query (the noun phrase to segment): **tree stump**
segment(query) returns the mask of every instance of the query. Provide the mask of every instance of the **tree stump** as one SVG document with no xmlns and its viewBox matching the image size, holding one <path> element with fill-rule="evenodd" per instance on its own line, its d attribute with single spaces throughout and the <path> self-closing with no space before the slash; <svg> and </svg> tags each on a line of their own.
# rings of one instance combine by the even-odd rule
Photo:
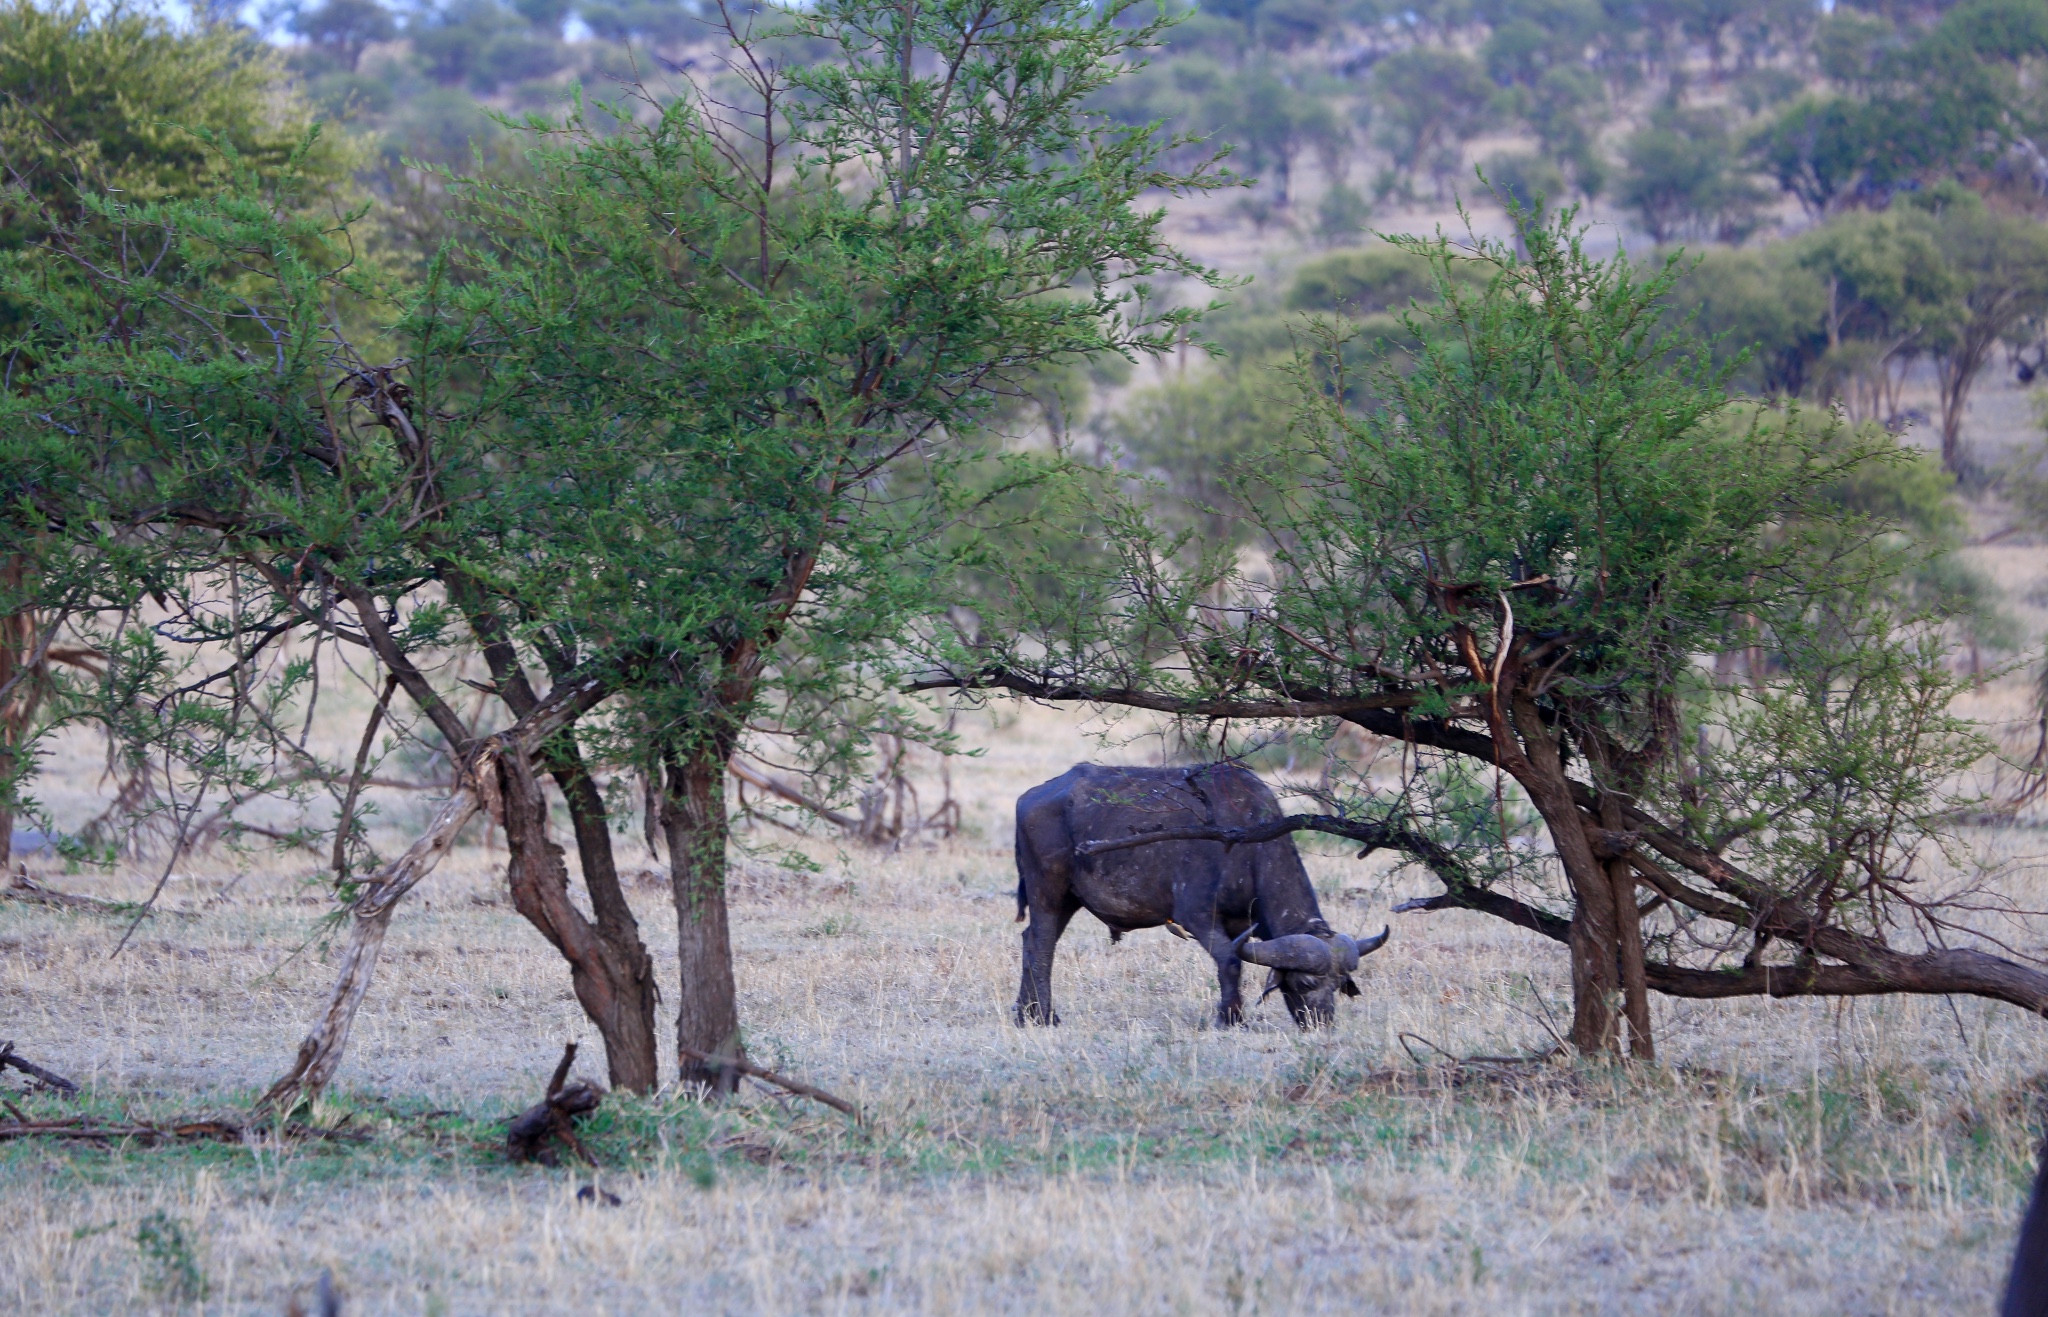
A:
<svg viewBox="0 0 2048 1317">
<path fill-rule="evenodd" d="M 595 1160 L 574 1132 L 573 1121 L 597 1108 L 605 1095 L 604 1089 L 580 1081 L 571 1085 L 566 1082 L 578 1045 L 570 1041 L 550 1081 L 545 1098 L 513 1119 L 507 1130 L 507 1151 L 512 1160 L 554 1166 L 559 1163 L 553 1144 L 557 1139 L 583 1160 L 594 1166 Z"/>
</svg>

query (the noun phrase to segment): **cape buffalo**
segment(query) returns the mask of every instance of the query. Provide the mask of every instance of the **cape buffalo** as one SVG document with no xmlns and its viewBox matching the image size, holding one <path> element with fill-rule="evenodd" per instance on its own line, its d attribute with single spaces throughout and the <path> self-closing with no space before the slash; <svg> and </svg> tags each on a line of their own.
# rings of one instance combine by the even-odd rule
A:
<svg viewBox="0 0 2048 1317">
<path fill-rule="evenodd" d="M 1279 991 L 1296 1023 L 1304 1028 L 1331 1022 L 1336 992 L 1359 995 L 1349 972 L 1389 935 L 1357 940 L 1334 932 L 1323 919 L 1312 886 L 1290 836 L 1234 847 L 1211 841 L 1165 841 L 1089 855 L 1077 848 L 1084 842 L 1120 839 L 1168 829 L 1245 826 L 1280 816 L 1272 791 L 1249 770 L 1228 764 L 1178 768 L 1122 768 L 1083 764 L 1023 794 L 1017 805 L 1018 920 L 1030 919 L 1023 936 L 1022 982 L 1015 1012 L 1017 1023 L 1059 1023 L 1052 1008 L 1051 973 L 1056 944 L 1073 914 L 1085 908 L 1109 927 L 1113 941 L 1129 930 L 1165 926 L 1201 944 L 1216 962 L 1220 987 L 1218 1025 L 1238 1024 L 1244 1018 L 1240 980 L 1242 960 L 1270 967 L 1266 992 Z"/>
<path fill-rule="evenodd" d="M 2020 1227 L 2006 1290 L 2000 1310 L 2000 1317 L 2048 1317 L 2048 1144 L 2044 1144 L 2040 1154 L 2037 1173 L 2031 1197 Z"/>
</svg>

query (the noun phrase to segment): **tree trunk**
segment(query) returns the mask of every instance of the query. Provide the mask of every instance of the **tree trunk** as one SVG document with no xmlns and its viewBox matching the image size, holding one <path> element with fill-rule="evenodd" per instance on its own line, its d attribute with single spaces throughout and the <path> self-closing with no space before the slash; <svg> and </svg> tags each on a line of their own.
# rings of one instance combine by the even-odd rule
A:
<svg viewBox="0 0 2048 1317">
<path fill-rule="evenodd" d="M 732 1093 L 742 1073 L 733 1066 L 692 1060 L 691 1053 L 723 1059 L 744 1060 L 739 1030 L 727 908 L 726 869 L 728 830 L 725 790 L 728 755 L 718 745 L 698 745 L 680 759 L 669 759 L 661 820 L 669 853 L 674 900 L 677 912 L 680 977 L 677 1018 L 680 1081 L 719 1094 Z"/>
<path fill-rule="evenodd" d="M 635 965 L 634 978 L 639 998 L 640 1033 L 647 1059 L 644 1078 L 626 1079 L 616 1064 L 611 1069 L 612 1088 L 651 1093 L 660 1084 L 655 1044 L 655 1025 L 659 993 L 653 965 L 619 878 L 607 813 L 599 790 L 571 746 L 566 762 L 551 755 L 549 765 L 568 802 L 586 887 L 596 919 L 599 937 L 620 957 Z"/>
<path fill-rule="evenodd" d="M 514 907 L 548 939 L 570 964 L 576 997 L 604 1040 L 612 1087 L 650 1093 L 659 1082 L 654 1037 L 654 984 L 651 961 L 641 944 L 629 910 L 612 909 L 611 936 L 603 929 L 604 911 L 599 912 L 600 924 L 592 924 L 569 899 L 569 880 L 562 849 L 548 837 L 546 798 L 523 755 L 500 755 L 497 762 L 509 854 L 508 881 Z M 588 818 L 587 800 L 579 814 L 579 835 L 592 824 L 603 827 L 601 801 L 596 819 Z M 613 872 L 610 893 L 624 906 Z M 595 793 L 587 777 L 570 779 Z M 592 881 L 593 905 L 602 882 Z"/>
<path fill-rule="evenodd" d="M 1574 912 L 1569 935 L 1575 1015 L 1568 1042 L 1583 1055 L 1615 1054 L 1619 1049 L 1619 931 L 1614 885 L 1606 869 L 1593 853 L 1556 741 L 1531 699 L 1519 695 L 1514 702 L 1514 723 L 1527 760 L 1517 776 L 1547 826 L 1573 894 Z"/>
<path fill-rule="evenodd" d="M 477 774 L 496 771 L 475 757 L 457 767 L 460 785 L 439 811 L 426 832 L 401 855 L 366 880 L 351 909 L 353 921 L 337 980 L 323 1014 L 303 1041 L 293 1067 L 256 1103 L 257 1109 L 288 1113 L 300 1100 L 313 1098 L 324 1088 L 339 1065 L 357 1011 L 371 981 L 393 908 L 412 887 L 431 873 L 467 823 L 482 809 Z M 529 745 L 540 743 L 601 702 L 607 690 L 599 679 L 587 677 L 558 682 L 545 701 L 513 728 L 487 739 L 478 753 L 527 755 Z"/>
<path fill-rule="evenodd" d="M 1636 901 L 1637 883 L 1634 868 L 1625 855 L 1611 858 L 1606 862 L 1617 918 L 1618 968 L 1629 1031 L 1629 1050 L 1632 1057 L 1647 1062 L 1655 1059 L 1640 914 Z M 1601 793 L 1601 826 L 1618 833 L 1626 826 L 1620 800 L 1610 792 Z"/>
<path fill-rule="evenodd" d="M 1944 467 L 1954 476 L 1962 476 L 1961 430 L 1969 394 L 1993 340 L 1982 340 L 1966 330 L 1964 339 L 1949 356 L 1936 359 L 1941 411 L 1941 450 Z"/>
<path fill-rule="evenodd" d="M 0 871 L 10 864 L 14 813 L 11 803 L 15 796 L 10 781 L 19 768 L 19 749 L 28 739 L 41 691 L 28 667 L 37 657 L 37 627 L 32 613 L 22 612 L 0 618 L 0 689 L 6 692 L 0 695 Z M 12 594 L 20 589 L 24 571 L 17 558 L 0 571 L 0 581 Z"/>
<path fill-rule="evenodd" d="M 573 735 L 566 730 L 546 744 L 541 759 L 563 793 L 569 809 L 585 883 L 596 922 L 594 930 L 557 890 L 567 886 L 558 851 L 546 837 L 544 804 L 536 816 L 539 827 L 527 826 L 530 870 L 522 870 L 521 842 L 510 837 L 509 806 L 507 824 L 513 863 L 508 870 L 515 905 L 570 961 L 578 995 L 605 1042 L 612 1088 L 651 1093 L 660 1083 L 655 1040 L 655 1011 L 658 993 L 652 962 L 619 880 L 604 801 L 586 769 Z M 503 625 L 477 583 L 455 568 L 443 572 L 453 596 L 468 616 L 503 700 L 517 719 L 527 717 L 539 701 Z M 542 649 L 554 681 L 566 680 L 574 668 L 568 656 Z M 518 772 L 531 781 L 523 761 Z"/>
<path fill-rule="evenodd" d="M 1962 475 L 1960 433 L 1968 388 L 1961 378 L 1951 378 L 1951 370 L 1943 369 L 1940 385 L 1941 419 L 1941 455 L 1944 468 L 1953 476 Z"/>
<path fill-rule="evenodd" d="M 352 1029 L 353 1019 L 370 985 L 395 905 L 410 889 L 431 872 L 481 805 L 475 790 L 462 786 L 442 807 L 425 833 L 405 852 L 370 878 L 354 903 L 350 934 L 327 1006 L 299 1048 L 293 1068 L 258 1100 L 257 1109 L 287 1116 L 300 1101 L 315 1099 L 331 1080 L 338 1067 Z"/>
</svg>

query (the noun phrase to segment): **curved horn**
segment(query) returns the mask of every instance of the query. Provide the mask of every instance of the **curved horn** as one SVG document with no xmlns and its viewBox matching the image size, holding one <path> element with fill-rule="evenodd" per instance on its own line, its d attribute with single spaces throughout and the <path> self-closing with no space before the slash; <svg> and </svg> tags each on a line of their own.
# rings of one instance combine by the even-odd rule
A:
<svg viewBox="0 0 2048 1317">
<path fill-rule="evenodd" d="M 1272 968 L 1308 973 L 1325 974 L 1332 971 L 1335 958 L 1330 944 L 1312 934 L 1300 933 L 1245 945 L 1237 953 L 1242 960 Z"/>
<path fill-rule="evenodd" d="M 1242 950 L 1246 943 L 1253 935 L 1256 929 L 1256 925 L 1251 925 L 1242 931 L 1230 944 L 1230 951 L 1234 954 L 1238 954 L 1242 958 Z"/>
<path fill-rule="evenodd" d="M 1333 958 L 1339 962 L 1339 968 L 1346 973 L 1356 969 L 1361 959 L 1385 944 L 1390 935 L 1390 928 L 1384 928 L 1379 936 L 1368 938 L 1355 938 L 1342 934 L 1336 934 L 1333 949 Z"/>
<path fill-rule="evenodd" d="M 1383 926 L 1382 932 L 1376 936 L 1365 938 L 1350 939 L 1354 944 L 1360 957 L 1368 955 L 1384 946 L 1390 938 L 1390 926 Z"/>
</svg>

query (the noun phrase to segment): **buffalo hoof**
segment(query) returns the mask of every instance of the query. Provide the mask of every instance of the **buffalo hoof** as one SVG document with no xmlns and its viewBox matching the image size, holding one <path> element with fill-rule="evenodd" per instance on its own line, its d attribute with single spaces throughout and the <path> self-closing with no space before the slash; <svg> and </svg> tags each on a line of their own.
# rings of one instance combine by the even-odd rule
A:
<svg viewBox="0 0 2048 1317">
<path fill-rule="evenodd" d="M 1225 1007 L 1219 1009 L 1216 1017 L 1215 1024 L 1218 1029 L 1240 1027 L 1245 1024 L 1245 1015 L 1242 1007 Z"/>
<path fill-rule="evenodd" d="M 1013 1022 L 1020 1027 L 1029 1026 L 1057 1026 L 1062 1022 L 1056 1013 L 1049 1013 L 1036 1008 L 1027 1008 L 1020 1006 L 1013 1013 Z"/>
</svg>

